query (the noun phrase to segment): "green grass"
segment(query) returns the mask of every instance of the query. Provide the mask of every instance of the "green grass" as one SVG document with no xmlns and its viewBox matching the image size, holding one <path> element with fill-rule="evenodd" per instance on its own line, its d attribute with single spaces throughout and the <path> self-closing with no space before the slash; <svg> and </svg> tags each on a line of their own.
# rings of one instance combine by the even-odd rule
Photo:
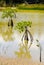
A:
<svg viewBox="0 0 44 65">
<path fill-rule="evenodd" d="M 27 4 L 22 4 L 18 6 L 18 9 L 21 10 L 44 10 L 44 4 L 31 4 L 25 5 Z"/>
<path fill-rule="evenodd" d="M 25 3 L 21 4 L 17 5 L 19 6 L 13 7 L 7 7 L 7 8 L 11 8 L 15 11 L 19 12 L 19 10 L 44 10 L 44 4 L 30 4 L 26 5 Z M 0 11 L 4 11 L 2 10 L 6 9 L 6 7 L 0 7 Z"/>
<path fill-rule="evenodd" d="M 30 8 L 20 7 L 17 9 L 22 10 L 44 10 L 44 8 Z"/>
</svg>

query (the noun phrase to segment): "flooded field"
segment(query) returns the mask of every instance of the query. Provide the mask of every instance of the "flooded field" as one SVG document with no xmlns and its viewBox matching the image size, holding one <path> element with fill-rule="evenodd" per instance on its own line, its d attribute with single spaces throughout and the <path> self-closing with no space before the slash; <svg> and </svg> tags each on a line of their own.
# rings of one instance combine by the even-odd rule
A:
<svg viewBox="0 0 44 65">
<path fill-rule="evenodd" d="M 32 25 L 31 28 L 29 28 L 30 33 L 31 32 L 32 35 L 33 35 L 34 40 L 32 45 L 31 48 L 29 49 L 33 60 L 36 60 L 39 61 L 39 48 L 36 47 L 37 42 L 35 40 L 38 39 L 39 40 L 42 47 L 42 61 L 44 62 L 44 13 L 43 12 L 39 13 L 39 12 L 35 12 L 35 13 L 34 12 L 18 12 L 16 13 L 16 18 L 13 18 L 13 21 L 14 21 L 14 26 L 16 22 L 20 22 L 20 21 L 31 21 L 32 22 Z M 13 30 L 10 29 L 8 29 L 7 22 L 8 22 L 9 18 L 7 19 L 7 18 L 3 19 L 1 18 L 2 12 L 0 12 L 0 56 L 9 57 L 9 58 L 15 58 L 16 56 L 14 52 L 19 49 L 19 46 L 18 45 L 19 43 L 21 43 L 21 37 L 22 37 L 23 33 L 20 34 L 19 32 L 16 31 L 16 30 L 15 31 L 13 26 Z M 7 31 L 6 34 L 10 37 L 7 38 L 10 39 L 11 38 L 11 40 L 8 41 L 9 40 L 5 41 L 5 37 L 4 37 L 4 31 Z M 14 38 L 14 40 L 12 40 L 11 35 L 12 35 L 12 37 Z M 1 23 L 1 22 L 3 22 Z M 8 32 L 8 31 L 10 31 Z M 35 59 L 34 59 L 35 58 Z"/>
</svg>

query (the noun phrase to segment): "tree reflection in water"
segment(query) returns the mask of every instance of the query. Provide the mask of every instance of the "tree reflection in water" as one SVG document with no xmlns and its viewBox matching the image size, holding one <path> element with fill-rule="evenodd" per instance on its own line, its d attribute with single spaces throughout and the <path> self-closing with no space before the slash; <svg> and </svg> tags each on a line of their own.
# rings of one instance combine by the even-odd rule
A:
<svg viewBox="0 0 44 65">
<path fill-rule="evenodd" d="M 13 28 L 9 27 L 6 28 L 5 27 L 1 30 L 1 34 L 3 38 L 6 41 L 14 40 L 13 35 L 14 32 L 13 32 Z M 5 29 L 4 29 L 5 28 Z"/>
</svg>

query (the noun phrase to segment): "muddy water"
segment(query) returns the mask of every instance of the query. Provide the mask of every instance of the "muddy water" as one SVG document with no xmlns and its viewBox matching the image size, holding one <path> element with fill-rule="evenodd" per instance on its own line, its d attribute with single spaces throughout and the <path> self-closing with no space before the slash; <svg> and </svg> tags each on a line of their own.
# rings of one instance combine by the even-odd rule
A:
<svg viewBox="0 0 44 65">
<path fill-rule="evenodd" d="M 37 38 L 39 40 L 42 47 L 42 60 L 44 60 L 44 13 L 34 12 L 36 13 L 32 12 L 25 12 L 27 13 L 23 12 L 25 13 L 21 12 L 17 12 L 19 13 L 16 13 L 16 19 L 13 18 L 13 20 L 17 22 L 22 21 L 31 21 L 32 23 L 31 29 L 30 27 L 29 29 L 32 34 L 34 39 L 34 43 L 33 44 L 30 50 L 32 57 L 33 59 L 35 56 L 35 59 L 39 60 L 39 50 L 35 45 L 37 44 L 34 44 L 38 42 L 35 41 Z M 0 34 L 0 55 L 3 56 L 10 57 L 14 57 L 15 56 L 14 51 L 17 50 L 18 50 L 18 43 L 20 43 L 21 37 L 22 35 L 16 32 L 14 32 L 15 40 L 13 41 L 7 41 L 3 40 L 3 38 Z M 1 14 L 0 17 L 0 21 L 8 21 L 8 19 L 2 20 L 1 18 Z M 5 53 L 5 51 L 6 51 L 6 52 Z M 37 58 L 37 56 L 38 56 L 38 57 Z"/>
</svg>

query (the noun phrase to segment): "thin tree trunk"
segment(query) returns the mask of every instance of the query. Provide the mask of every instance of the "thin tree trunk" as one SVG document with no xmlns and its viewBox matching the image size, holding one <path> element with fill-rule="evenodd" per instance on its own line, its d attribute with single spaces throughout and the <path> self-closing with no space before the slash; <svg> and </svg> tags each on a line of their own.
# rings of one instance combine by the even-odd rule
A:
<svg viewBox="0 0 44 65">
<path fill-rule="evenodd" d="M 41 46 L 40 48 L 40 63 L 41 61 Z"/>
</svg>

